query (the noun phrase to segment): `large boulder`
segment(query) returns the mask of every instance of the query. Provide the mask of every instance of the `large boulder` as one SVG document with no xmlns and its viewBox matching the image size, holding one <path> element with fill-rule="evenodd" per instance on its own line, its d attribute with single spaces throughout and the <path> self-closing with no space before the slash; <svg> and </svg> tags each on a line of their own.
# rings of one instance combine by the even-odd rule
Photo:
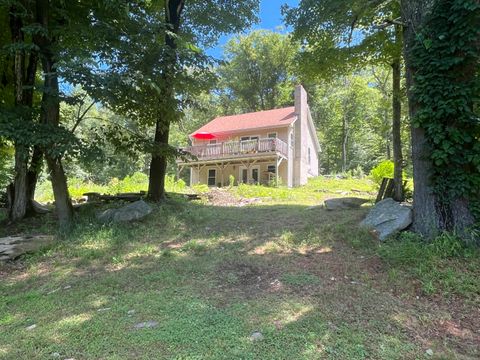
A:
<svg viewBox="0 0 480 360">
<path fill-rule="evenodd" d="M 109 209 L 104 211 L 97 216 L 98 220 L 105 223 L 112 222 L 127 222 L 132 221 L 139 220 L 150 214 L 152 212 L 152 208 L 146 203 L 142 199 L 120 208 L 114 209 Z"/>
<path fill-rule="evenodd" d="M 324 201 L 325 207 L 328 210 L 341 210 L 358 208 L 363 204 L 369 202 L 369 201 L 370 200 L 361 198 L 353 197 L 345 197 L 341 198 L 334 198 L 328 199 Z"/>
<path fill-rule="evenodd" d="M 390 198 L 388 198 L 379 202 L 374 206 L 365 219 L 361 222 L 361 226 L 371 230 L 374 235 L 381 241 L 385 240 L 387 237 L 407 228 L 412 223 L 413 217 L 412 210 L 409 205 L 397 202 Z"/>
</svg>

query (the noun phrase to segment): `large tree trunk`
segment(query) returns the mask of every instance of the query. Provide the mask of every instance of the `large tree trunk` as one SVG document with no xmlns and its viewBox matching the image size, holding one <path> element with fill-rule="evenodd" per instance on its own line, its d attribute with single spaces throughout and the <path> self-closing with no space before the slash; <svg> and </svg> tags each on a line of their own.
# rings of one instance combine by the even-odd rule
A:
<svg viewBox="0 0 480 360">
<path fill-rule="evenodd" d="M 60 117 L 59 113 L 60 107 L 58 76 L 56 70 L 54 56 L 51 49 L 54 44 L 52 39 L 42 34 L 35 39 L 41 55 L 42 67 L 44 74 L 44 91 L 42 96 L 41 113 L 41 119 L 42 123 L 51 125 L 55 127 L 59 126 Z M 51 179 L 55 202 L 55 205 L 60 227 L 67 228 L 71 225 L 73 217 L 73 209 L 68 190 L 67 181 L 61 161 L 61 157 L 52 155 L 47 148 L 45 155 Z M 37 0 L 36 6 L 37 12 L 37 20 L 46 29 L 48 29 L 49 23 L 49 0 Z"/>
<path fill-rule="evenodd" d="M 413 198 L 414 206 L 413 210 L 414 214 L 413 227 L 415 231 L 429 238 L 431 238 L 438 234 L 441 229 L 441 220 L 435 204 L 436 204 L 435 197 L 430 179 L 432 166 L 428 158 L 428 148 L 426 139 L 424 129 L 411 126 L 412 155 L 414 190 Z M 414 78 L 415 70 L 412 65 L 411 49 L 416 39 L 415 31 L 420 27 L 428 10 L 433 3 L 433 0 L 402 0 L 402 20 L 405 25 L 404 30 L 404 56 L 406 67 L 407 92 L 409 103 L 409 113 L 410 119 L 413 119 L 420 108 L 412 92 L 414 84 Z"/>
<path fill-rule="evenodd" d="M 152 201 L 160 201 L 164 198 L 165 192 L 165 179 L 167 163 L 167 156 L 164 152 L 168 145 L 169 129 L 176 110 L 174 106 L 175 102 L 173 86 L 175 68 L 177 60 L 177 53 L 176 34 L 178 34 L 185 0 L 167 0 L 165 3 L 165 21 L 170 31 L 165 34 L 166 54 L 162 66 L 164 73 L 163 77 L 164 81 L 162 85 L 162 95 L 160 101 L 164 102 L 163 113 L 159 114 L 159 121 L 157 119 L 154 143 L 158 149 L 162 149 L 160 153 L 153 153 L 150 168 L 150 172 L 148 196 Z"/>
<path fill-rule="evenodd" d="M 412 127 L 412 157 L 414 169 L 414 229 L 421 234 L 428 238 L 432 238 L 443 230 L 454 231 L 458 234 L 469 238 L 465 231 L 474 223 L 474 218 L 469 207 L 469 199 L 459 198 L 451 199 L 455 196 L 448 194 L 435 194 L 431 179 L 434 172 L 434 165 L 430 159 L 428 142 L 423 128 Z M 412 119 L 421 108 L 412 92 L 416 70 L 412 65 L 413 61 L 411 50 L 412 45 L 416 39 L 416 33 L 425 20 L 425 16 L 436 1 L 430 0 L 403 0 L 402 5 L 402 21 L 406 24 L 404 33 L 405 39 L 404 51 L 406 64 L 410 116 Z M 472 67 L 463 71 L 465 80 L 475 77 L 476 68 Z"/>
<path fill-rule="evenodd" d="M 403 178 L 402 174 L 403 170 L 403 160 L 401 138 L 401 58 L 397 56 L 392 64 L 393 76 L 392 75 L 393 83 L 393 92 L 392 96 L 393 108 L 392 134 L 393 142 L 394 175 L 394 199 L 397 201 L 404 201 L 403 186 Z"/>
<path fill-rule="evenodd" d="M 28 163 L 30 155 L 30 151 L 29 146 L 24 143 L 15 142 L 15 175 L 13 184 L 10 185 L 8 190 L 9 208 L 9 217 L 11 221 L 17 221 L 23 219 L 26 215 L 31 213 L 33 197 L 29 195 L 35 191 L 36 181 L 38 177 L 38 170 L 34 173 L 32 169 L 28 170 Z M 23 50 L 17 50 L 14 57 L 14 79 L 15 105 L 20 111 L 24 117 L 23 121 L 31 121 L 30 115 L 27 110 L 33 107 L 33 88 L 35 81 L 38 59 L 36 52 L 32 50 L 28 54 Z M 12 6 L 10 10 L 11 14 L 10 23 L 13 44 L 20 44 L 25 41 L 22 29 L 23 22 L 16 7 Z M 28 57 L 28 65 L 25 70 L 25 62 Z"/>
<path fill-rule="evenodd" d="M 28 152 L 28 147 L 24 144 L 20 142 L 15 142 L 15 164 L 14 166 L 15 174 L 13 186 L 9 187 L 9 217 L 11 221 L 17 221 L 23 219 L 26 214 L 27 208 L 27 174 Z M 24 100 L 24 85 L 25 63 L 25 52 L 20 49 L 16 49 L 14 57 L 14 91 L 15 107 L 23 112 Z M 16 14 L 17 10 L 13 5 L 11 9 L 10 27 L 12 36 L 12 42 L 19 45 L 23 43 L 24 39 L 22 28 L 23 24 L 21 18 Z"/>
</svg>

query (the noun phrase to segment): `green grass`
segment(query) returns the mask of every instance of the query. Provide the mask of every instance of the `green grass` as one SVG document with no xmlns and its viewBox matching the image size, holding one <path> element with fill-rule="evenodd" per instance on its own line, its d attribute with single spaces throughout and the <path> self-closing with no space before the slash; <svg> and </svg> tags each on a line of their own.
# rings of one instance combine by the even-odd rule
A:
<svg viewBox="0 0 480 360">
<path fill-rule="evenodd" d="M 417 266 L 413 258 L 421 250 L 412 239 L 412 249 L 402 243 L 387 243 L 380 246 L 356 226 L 369 209 L 329 212 L 321 208 L 308 209 L 311 205 L 353 189 L 369 192 L 372 185 L 367 181 L 319 179 L 312 180 L 305 188 L 289 190 L 265 188 L 269 191 L 288 191 L 289 199 L 264 198 L 261 203 L 243 207 L 220 207 L 174 198 L 161 205 L 154 205 L 154 212 L 141 222 L 125 225 L 103 225 L 94 220 L 98 207 L 87 205 L 80 210 L 74 230 L 51 248 L 0 268 L 0 359 L 51 359 L 58 353 L 60 358 L 91 359 L 423 359 L 427 348 L 432 348 L 437 358 L 478 358 L 478 346 L 467 338 L 453 337 L 440 330 L 440 319 L 455 322 L 462 327 L 475 326 L 461 320 L 480 305 L 473 295 L 477 288 L 431 294 L 445 294 L 445 303 L 427 295 L 417 300 L 414 286 L 420 275 L 404 269 Z M 440 259 L 442 266 L 465 271 L 464 276 L 478 274 L 478 262 L 463 249 L 444 241 L 430 247 L 433 259 Z M 48 217 L 32 219 L 22 225 L 22 231 L 55 233 L 54 220 Z M 151 320 L 159 324 L 151 329 L 136 330 L 133 325 Z M 462 311 L 449 312 L 449 299 L 455 299 L 455 307 L 465 306 Z M 263 340 L 253 342 L 250 337 L 255 330 L 262 332 Z M 392 282 L 396 279 L 397 293 L 391 291 Z M 37 328 L 27 330 L 33 323 Z M 260 188 L 252 186 L 252 193 Z"/>
<path fill-rule="evenodd" d="M 420 281 L 423 293 L 429 295 L 437 294 L 442 296 L 457 295 L 473 301 L 480 296 L 480 251 L 476 248 L 467 246 L 453 235 L 445 233 L 430 243 L 425 242 L 413 233 L 403 233 L 398 239 L 386 242 L 378 248 L 378 253 L 390 266 L 391 278 L 397 282 L 405 280 L 405 276 L 412 276 Z"/>
<path fill-rule="evenodd" d="M 139 172 L 120 180 L 116 178 L 112 179 L 108 184 L 97 184 L 76 178 L 70 178 L 68 181 L 69 192 L 73 200 L 82 197 L 84 193 L 91 192 L 95 192 L 105 194 L 111 194 L 146 191 L 148 188 L 148 176 Z M 45 181 L 37 186 L 36 197 L 35 195 L 36 200 L 44 203 L 53 201 L 53 193 L 50 181 Z M 185 183 L 183 180 L 175 181 L 173 176 L 166 176 L 166 190 L 172 192 L 181 192 L 185 190 Z"/>
</svg>

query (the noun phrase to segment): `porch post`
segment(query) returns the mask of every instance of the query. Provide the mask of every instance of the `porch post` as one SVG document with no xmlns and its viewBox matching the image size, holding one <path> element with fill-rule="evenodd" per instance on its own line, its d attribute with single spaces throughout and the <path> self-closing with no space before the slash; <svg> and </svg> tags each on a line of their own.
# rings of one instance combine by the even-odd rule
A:
<svg viewBox="0 0 480 360">
<path fill-rule="evenodd" d="M 276 187 L 278 187 L 278 183 L 279 175 L 278 173 L 279 165 L 278 155 L 275 163 L 275 183 Z"/>
</svg>

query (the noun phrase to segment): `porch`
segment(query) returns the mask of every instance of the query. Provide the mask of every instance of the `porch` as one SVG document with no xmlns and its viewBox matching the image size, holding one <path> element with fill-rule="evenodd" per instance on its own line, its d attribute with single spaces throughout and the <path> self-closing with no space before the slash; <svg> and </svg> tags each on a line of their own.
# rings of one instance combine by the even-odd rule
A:
<svg viewBox="0 0 480 360">
<path fill-rule="evenodd" d="M 195 145 L 187 147 L 183 149 L 187 154 L 191 155 L 192 161 L 185 161 L 179 160 L 178 163 L 182 164 L 205 160 L 233 159 L 238 158 L 250 158 L 261 157 L 267 155 L 277 155 L 286 158 L 288 157 L 288 147 L 285 142 L 277 138 L 264 138 L 260 139 L 256 139 L 239 141 L 231 141 L 216 143 L 207 143 L 200 145 Z"/>
</svg>

